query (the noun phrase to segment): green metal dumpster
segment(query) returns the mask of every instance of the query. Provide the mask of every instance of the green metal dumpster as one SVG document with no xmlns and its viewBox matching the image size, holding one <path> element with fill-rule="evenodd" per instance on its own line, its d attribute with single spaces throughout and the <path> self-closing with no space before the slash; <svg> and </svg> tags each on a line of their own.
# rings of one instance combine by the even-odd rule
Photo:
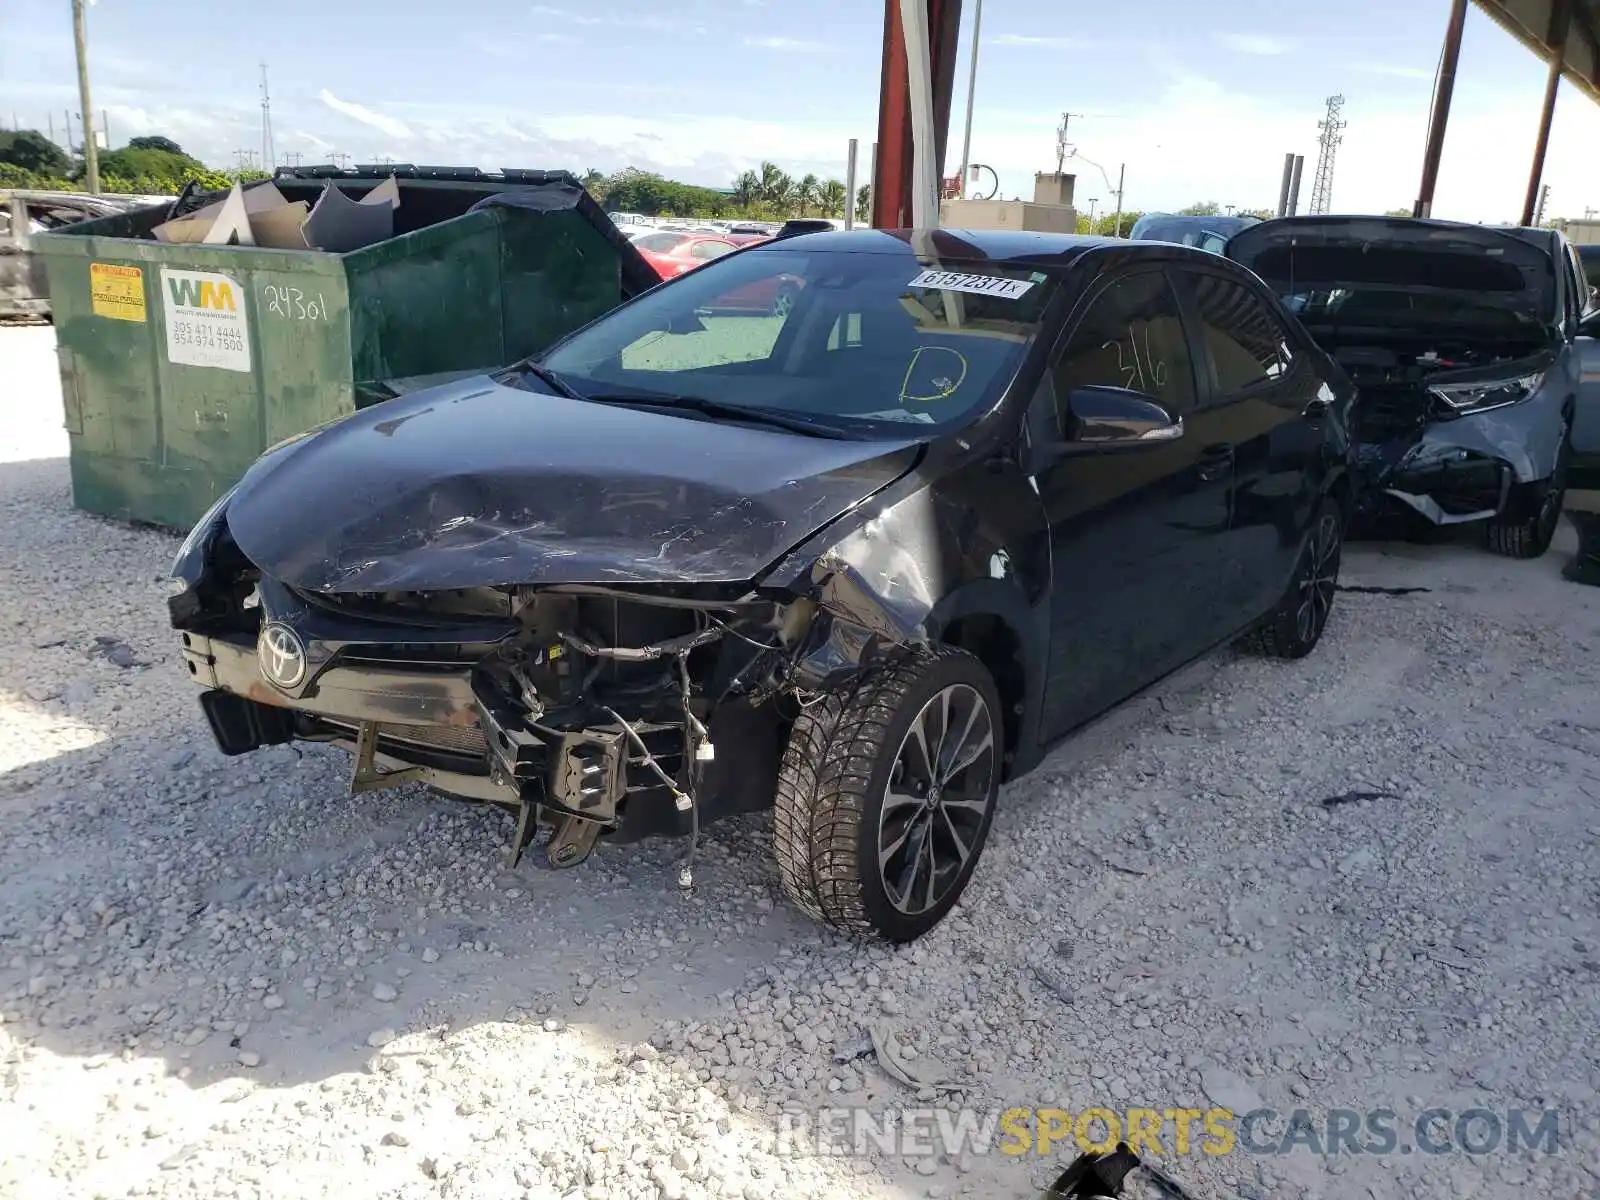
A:
<svg viewBox="0 0 1600 1200">
<path fill-rule="evenodd" d="M 169 216 L 166 206 L 106 217 L 33 239 L 45 264 L 57 331 L 74 503 L 92 513 L 186 530 L 271 444 L 395 393 L 383 380 L 495 368 L 535 352 L 658 280 L 571 174 L 386 166 L 379 168 L 281 170 L 271 181 L 289 201 L 315 201 L 330 179 L 354 200 L 393 174 L 400 193 L 393 237 L 346 253 L 159 242 L 149 232 Z"/>
</svg>

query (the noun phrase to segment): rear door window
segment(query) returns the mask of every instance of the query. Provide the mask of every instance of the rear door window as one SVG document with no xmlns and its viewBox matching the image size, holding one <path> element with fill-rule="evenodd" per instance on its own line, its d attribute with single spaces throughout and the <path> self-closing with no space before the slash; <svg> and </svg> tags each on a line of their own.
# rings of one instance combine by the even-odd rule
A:
<svg viewBox="0 0 1600 1200">
<path fill-rule="evenodd" d="M 1201 340 L 1214 367 L 1219 394 L 1227 396 L 1276 383 L 1287 375 L 1294 365 L 1295 355 L 1286 327 L 1266 301 L 1254 291 L 1231 278 L 1187 269 L 1183 274 L 1188 279 L 1200 325 Z"/>
<path fill-rule="evenodd" d="M 1052 371 L 1058 405 L 1068 405 L 1073 388 L 1101 386 L 1134 390 L 1159 402 L 1177 417 L 1193 410 L 1196 397 L 1193 369 L 1176 295 L 1165 273 L 1158 269 L 1139 270 L 1114 280 L 1100 291 L 1084 311 Z"/>
</svg>

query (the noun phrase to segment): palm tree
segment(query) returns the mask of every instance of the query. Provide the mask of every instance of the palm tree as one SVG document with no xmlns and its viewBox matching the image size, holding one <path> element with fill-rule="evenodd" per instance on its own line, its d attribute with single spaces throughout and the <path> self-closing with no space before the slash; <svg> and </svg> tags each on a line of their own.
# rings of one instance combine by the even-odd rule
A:
<svg viewBox="0 0 1600 1200">
<path fill-rule="evenodd" d="M 593 197 L 598 200 L 603 199 L 607 177 L 597 169 L 589 168 L 583 174 L 580 181 L 585 190 Z"/>
<path fill-rule="evenodd" d="M 822 215 L 832 218 L 842 218 L 845 214 L 845 208 L 847 197 L 845 184 L 837 179 L 831 179 L 821 186 L 820 199 Z"/>
<path fill-rule="evenodd" d="M 737 177 L 734 182 L 734 201 L 739 207 L 747 209 L 759 198 L 762 188 L 762 180 L 755 171 L 747 170 Z"/>
<path fill-rule="evenodd" d="M 780 205 L 786 202 L 791 186 L 791 179 L 773 162 L 762 162 L 758 169 L 758 174 L 760 189 L 760 198 L 764 203 Z"/>
<path fill-rule="evenodd" d="M 856 202 L 856 221 L 861 224 L 870 225 L 872 218 L 872 190 L 870 184 L 863 184 L 858 190 Z"/>
<path fill-rule="evenodd" d="M 805 217 L 808 207 L 820 205 L 821 199 L 821 185 L 816 175 L 808 173 L 794 187 L 794 198 L 799 207 L 801 217 Z"/>
</svg>

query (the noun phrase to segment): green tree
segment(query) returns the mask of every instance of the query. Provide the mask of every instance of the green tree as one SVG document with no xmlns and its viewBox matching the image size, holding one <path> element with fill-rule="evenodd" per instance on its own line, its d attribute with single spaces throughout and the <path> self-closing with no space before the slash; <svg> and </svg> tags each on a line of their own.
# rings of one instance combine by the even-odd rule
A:
<svg viewBox="0 0 1600 1200">
<path fill-rule="evenodd" d="M 857 192 L 855 220 L 862 225 L 870 225 L 872 218 L 872 186 L 870 183 L 861 185 Z"/>
<path fill-rule="evenodd" d="M 1094 231 L 1097 235 L 1108 237 L 1119 236 L 1123 238 L 1129 237 L 1133 225 L 1143 214 L 1136 211 L 1125 211 L 1120 214 L 1120 228 L 1116 212 L 1098 216 Z"/>
<path fill-rule="evenodd" d="M 18 130 L 14 131 L 0 131 L 0 163 L 7 163 L 26 171 L 43 176 L 68 176 L 72 164 L 66 153 L 52 141 L 36 130 Z"/>
<path fill-rule="evenodd" d="M 1397 208 L 1385 211 L 1384 216 L 1394 218 L 1410 218 L 1413 214 L 1412 208 Z"/>
<path fill-rule="evenodd" d="M 131 138 L 127 145 L 127 149 L 142 150 L 155 150 L 176 155 L 186 154 L 176 142 L 163 136 L 153 135 Z"/>
<path fill-rule="evenodd" d="M 847 200 L 847 191 L 844 183 L 836 179 L 831 179 L 822 185 L 820 195 L 821 214 L 830 218 L 843 218 Z"/>
<path fill-rule="evenodd" d="M 1275 211 L 1266 209 L 1256 209 L 1241 212 L 1235 215 L 1254 217 L 1259 220 L 1264 220 L 1273 219 L 1276 215 Z"/>
<path fill-rule="evenodd" d="M 741 209 L 747 209 L 760 199 L 762 186 L 761 178 L 754 170 L 745 170 L 734 181 L 734 201 Z"/>
<path fill-rule="evenodd" d="M 791 178 L 774 163 L 767 161 L 760 164 L 758 171 L 760 186 L 759 199 L 764 203 L 780 207 L 788 202 L 792 184 Z"/>
<path fill-rule="evenodd" d="M 146 179 L 154 181 L 163 180 L 170 182 L 180 181 L 192 172 L 206 172 L 204 164 L 188 155 L 164 150 L 135 148 L 130 146 L 102 153 L 99 157 L 101 173 L 131 180 Z"/>
<path fill-rule="evenodd" d="M 598 202 L 605 199 L 606 175 L 594 168 L 588 168 L 580 178 L 580 182 L 586 191 Z"/>
<path fill-rule="evenodd" d="M 819 206 L 821 199 L 821 185 L 816 175 L 808 173 L 793 185 L 793 199 L 799 210 L 799 215 L 806 216 L 809 208 Z"/>
<path fill-rule="evenodd" d="M 1221 205 L 1214 201 L 1206 201 L 1192 204 L 1179 210 L 1179 215 L 1194 216 L 1214 216 L 1219 214 L 1221 210 Z"/>
</svg>

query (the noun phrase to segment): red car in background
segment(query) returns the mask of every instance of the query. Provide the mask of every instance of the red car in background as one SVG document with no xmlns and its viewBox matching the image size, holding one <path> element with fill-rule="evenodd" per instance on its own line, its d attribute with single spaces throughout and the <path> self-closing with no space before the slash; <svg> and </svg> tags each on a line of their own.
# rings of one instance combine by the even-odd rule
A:
<svg viewBox="0 0 1600 1200">
<path fill-rule="evenodd" d="M 693 268 L 737 249 L 735 242 L 714 236 L 665 230 L 636 237 L 632 243 L 663 279 L 669 279 L 685 273 Z"/>
<path fill-rule="evenodd" d="M 635 237 L 632 244 L 664 280 L 670 280 L 739 248 L 732 240 L 706 235 L 675 231 L 663 231 Z M 781 275 L 737 289 L 720 298 L 716 306 L 718 311 L 741 312 L 767 312 L 780 316 L 788 314 L 802 282 L 796 277 Z"/>
</svg>

